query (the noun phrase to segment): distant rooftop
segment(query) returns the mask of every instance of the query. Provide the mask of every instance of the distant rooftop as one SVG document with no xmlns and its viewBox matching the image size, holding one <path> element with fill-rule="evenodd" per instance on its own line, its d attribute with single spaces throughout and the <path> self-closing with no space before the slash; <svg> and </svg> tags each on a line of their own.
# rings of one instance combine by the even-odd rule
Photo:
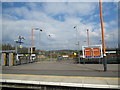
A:
<svg viewBox="0 0 120 90">
<path fill-rule="evenodd" d="M 16 51 L 14 50 L 4 50 L 0 51 L 2 53 L 11 53 Z"/>
</svg>

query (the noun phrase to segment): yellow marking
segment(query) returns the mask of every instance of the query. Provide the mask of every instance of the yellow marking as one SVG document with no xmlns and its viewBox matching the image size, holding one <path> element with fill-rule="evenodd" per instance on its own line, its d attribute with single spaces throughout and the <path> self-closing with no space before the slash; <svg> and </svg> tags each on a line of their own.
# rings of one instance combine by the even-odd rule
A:
<svg viewBox="0 0 120 90">
<path fill-rule="evenodd" d="M 14 60 L 13 53 L 11 53 L 11 54 L 12 66 L 14 65 Z"/>
<path fill-rule="evenodd" d="M 4 66 L 5 66 L 7 62 L 6 53 L 4 53 Z"/>
<path fill-rule="evenodd" d="M 87 77 L 81 76 L 58 76 L 44 75 L 33 75 L 19 74 L 0 74 L 2 76 L 25 76 L 29 77 L 27 76 L 32 77 L 43 77 L 56 78 L 73 78 L 86 79 L 120 79 L 120 78 L 116 78 L 108 77 L 89 77 L 85 76 Z"/>
</svg>

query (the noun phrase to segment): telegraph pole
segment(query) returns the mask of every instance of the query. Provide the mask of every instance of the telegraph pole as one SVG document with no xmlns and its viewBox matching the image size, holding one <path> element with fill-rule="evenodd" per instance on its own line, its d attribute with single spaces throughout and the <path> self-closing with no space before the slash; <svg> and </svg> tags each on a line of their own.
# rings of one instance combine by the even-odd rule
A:
<svg viewBox="0 0 120 90">
<path fill-rule="evenodd" d="M 100 12 L 100 18 L 101 26 L 102 38 L 102 42 L 103 54 L 103 59 L 104 63 L 103 61 L 104 71 L 107 71 L 107 61 L 105 57 L 106 55 L 105 46 L 104 33 L 104 26 L 102 12 L 102 0 L 99 0 L 99 4 Z"/>
<path fill-rule="evenodd" d="M 34 41 L 34 30 L 38 30 L 42 32 L 44 30 L 37 28 L 32 28 L 31 33 L 32 34 L 31 37 L 32 41 L 31 42 L 31 55 L 33 53 Z M 39 43 L 40 45 L 40 40 Z"/>
<path fill-rule="evenodd" d="M 31 40 L 32 38 L 31 45 L 32 45 L 31 50 L 31 55 L 33 53 L 34 41 L 34 35 L 33 37 L 34 33 L 34 29 L 32 29 L 31 32 L 32 35 Z"/>
<path fill-rule="evenodd" d="M 88 46 L 90 46 L 90 42 L 89 35 L 89 30 L 87 28 L 87 36 L 88 42 Z"/>
<path fill-rule="evenodd" d="M 102 0 L 99 0 L 100 12 L 100 19 L 101 25 L 102 37 L 102 43 L 103 51 L 103 55 L 106 56 L 105 50 L 105 46 L 104 33 L 104 25 L 102 13 Z"/>
</svg>

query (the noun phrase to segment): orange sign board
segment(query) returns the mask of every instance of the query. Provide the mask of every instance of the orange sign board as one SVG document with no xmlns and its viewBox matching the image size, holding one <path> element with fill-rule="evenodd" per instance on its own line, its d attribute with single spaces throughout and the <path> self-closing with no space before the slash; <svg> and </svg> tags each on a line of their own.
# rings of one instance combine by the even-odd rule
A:
<svg viewBox="0 0 120 90">
<path fill-rule="evenodd" d="M 100 46 L 85 46 L 87 47 L 83 47 L 83 58 L 98 58 L 102 57 L 102 47 Z"/>
<path fill-rule="evenodd" d="M 95 57 L 99 57 L 100 55 L 100 48 L 93 48 L 93 56 Z"/>
<path fill-rule="evenodd" d="M 87 57 L 91 57 L 92 55 L 92 49 L 90 48 L 85 48 L 85 56 Z"/>
</svg>

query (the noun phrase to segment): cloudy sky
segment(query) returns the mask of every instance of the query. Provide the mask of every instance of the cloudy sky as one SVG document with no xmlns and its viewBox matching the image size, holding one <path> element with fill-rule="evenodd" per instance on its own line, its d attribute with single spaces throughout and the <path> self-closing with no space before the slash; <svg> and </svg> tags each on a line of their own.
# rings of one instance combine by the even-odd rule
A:
<svg viewBox="0 0 120 90">
<path fill-rule="evenodd" d="M 86 34 L 87 29 L 89 29 L 90 39 L 90 44 L 92 45 L 96 45 L 101 44 L 101 28 L 100 24 L 99 7 L 99 3 L 97 2 L 2 2 L 2 43 L 11 43 L 12 45 L 16 45 L 15 44 L 14 40 L 18 39 L 18 36 L 21 35 L 25 37 L 24 43 L 23 46 L 31 47 L 31 29 L 34 28 L 39 28 L 43 30 L 43 32 L 35 31 L 34 36 L 35 34 L 35 43 L 36 48 L 40 48 L 44 50 L 57 49 L 80 49 L 82 45 L 87 45 L 87 32 Z M 118 3 L 116 2 L 103 2 L 103 15 L 105 30 L 105 39 L 106 47 L 110 48 L 113 47 L 117 47 L 118 41 Z M 79 41 L 81 46 L 77 47 L 76 46 L 76 42 Z M 49 34 L 50 35 L 52 36 L 50 38 Z M 76 37 L 77 35 L 77 39 L 76 41 Z M 73 27 L 76 26 L 76 28 Z"/>
</svg>

